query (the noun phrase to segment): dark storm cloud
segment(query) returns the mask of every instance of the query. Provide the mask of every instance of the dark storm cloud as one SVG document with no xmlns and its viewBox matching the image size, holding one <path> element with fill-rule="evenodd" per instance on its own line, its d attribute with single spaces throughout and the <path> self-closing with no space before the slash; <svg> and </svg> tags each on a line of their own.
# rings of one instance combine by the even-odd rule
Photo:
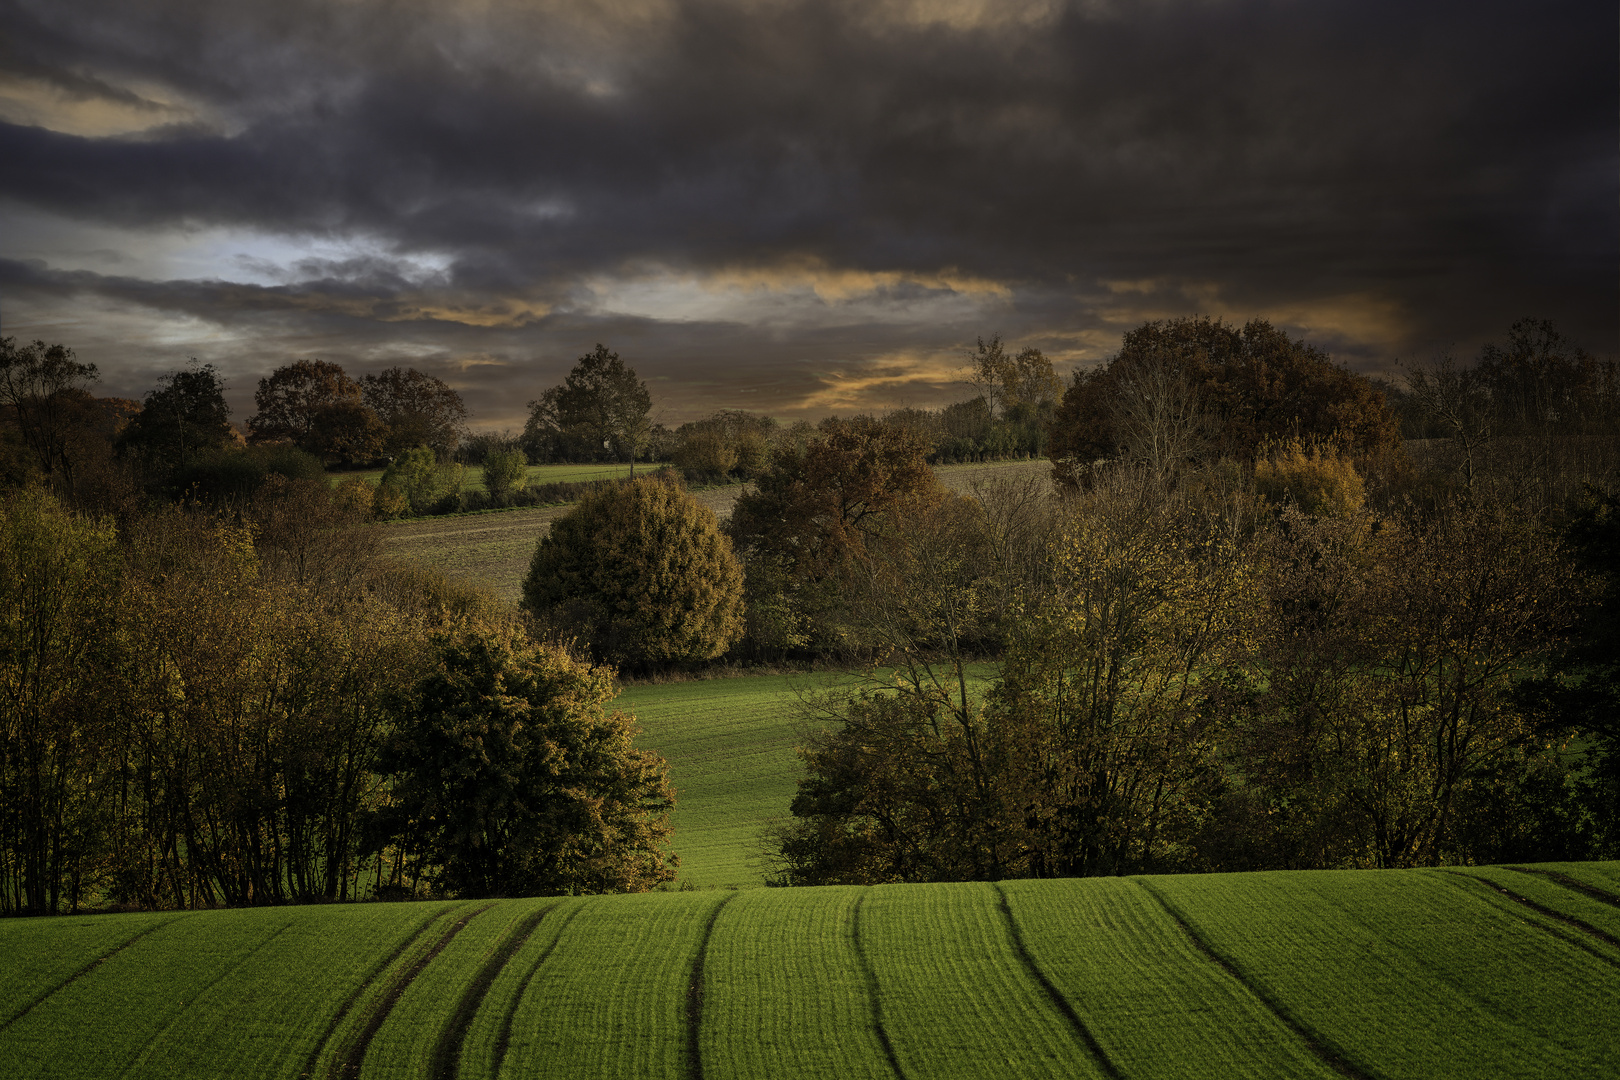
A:
<svg viewBox="0 0 1620 1080">
<path fill-rule="evenodd" d="M 1225 304 L 1261 315 L 1326 296 L 1378 293 L 1402 309 L 1410 349 L 1492 334 L 1520 314 L 1550 315 L 1598 349 L 1615 348 L 1617 242 L 1614 5 L 1590 3 L 1203 2 L 1053 6 L 934 4 L 676 2 L 662 5 L 349 3 L 12 3 L 2 6 L 10 62 L 80 99 L 164 89 L 191 110 L 183 121 L 111 138 L 0 123 L 0 196 L 68 218 L 143 228 L 221 225 L 303 236 L 365 236 L 385 254 L 376 266 L 310 273 L 312 285 L 226 295 L 219 286 L 79 282 L 145 303 L 181 303 L 190 287 L 200 308 L 326 312 L 322 317 L 394 319 L 424 284 L 389 269 L 385 257 L 435 253 L 447 259 L 439 286 L 461 293 L 524 297 L 566 313 L 582 276 L 662 267 L 699 273 L 807 259 L 834 269 L 939 271 L 942 267 L 1014 284 L 1029 311 L 1062 305 L 1071 285 L 1149 278 L 1218 285 Z"/>
</svg>

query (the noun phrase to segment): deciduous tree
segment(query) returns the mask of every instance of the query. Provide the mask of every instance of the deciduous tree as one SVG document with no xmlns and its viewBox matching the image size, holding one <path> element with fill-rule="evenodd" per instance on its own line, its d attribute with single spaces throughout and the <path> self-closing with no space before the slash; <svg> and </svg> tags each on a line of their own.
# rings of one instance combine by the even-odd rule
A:
<svg viewBox="0 0 1620 1080">
<path fill-rule="evenodd" d="M 595 656 L 637 667 L 711 659 L 722 654 L 742 631 L 742 571 L 728 539 L 720 531 L 713 514 L 675 484 L 646 477 L 588 492 L 570 513 L 553 523 L 550 534 L 539 542 L 524 582 L 522 607 L 562 634 L 578 634 Z"/>
<path fill-rule="evenodd" d="M 317 360 L 301 360 L 278 369 L 260 382 L 254 398 L 258 412 L 248 420 L 248 437 L 252 442 L 288 441 L 330 463 L 371 459 L 380 451 L 385 428 L 374 412 L 364 403 L 362 389 L 339 365 Z"/>
<path fill-rule="evenodd" d="M 393 367 L 379 373 L 363 375 L 361 381 L 363 403 L 375 414 L 386 428 L 381 448 L 389 454 L 398 454 L 420 445 L 428 446 L 444 461 L 455 450 L 465 429 L 467 410 L 458 392 L 442 380 L 410 368 Z"/>
<path fill-rule="evenodd" d="M 633 462 L 646 445 L 651 429 L 651 397 L 644 382 L 614 353 L 599 343 L 593 351 L 579 358 L 561 386 L 552 387 L 529 405 L 531 413 L 523 435 L 526 444 L 539 448 L 561 444 L 569 452 L 595 459 L 605 453 L 616 460 Z"/>
<path fill-rule="evenodd" d="M 674 800 L 663 759 L 634 747 L 632 719 L 605 709 L 614 695 L 610 673 L 575 659 L 558 647 L 531 644 L 519 636 L 482 633 L 439 637 L 433 670 L 414 684 L 400 713 L 407 719 L 388 747 L 384 766 L 394 779 L 383 828 L 410 848 L 440 885 L 464 897 L 641 891 L 674 878 L 677 859 L 665 850 Z"/>
</svg>

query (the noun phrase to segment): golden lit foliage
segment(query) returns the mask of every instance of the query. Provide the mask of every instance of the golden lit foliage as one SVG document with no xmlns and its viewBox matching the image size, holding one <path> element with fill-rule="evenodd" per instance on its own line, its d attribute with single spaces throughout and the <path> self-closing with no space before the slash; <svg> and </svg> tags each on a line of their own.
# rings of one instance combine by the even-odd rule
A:
<svg viewBox="0 0 1620 1080">
<path fill-rule="evenodd" d="M 1305 514 L 1350 517 L 1361 510 L 1366 500 L 1365 484 L 1350 458 L 1331 443 L 1315 442 L 1308 446 L 1301 439 L 1293 438 L 1283 442 L 1268 444 L 1255 462 L 1255 485 L 1260 494 L 1276 509 L 1292 504 Z"/>
<path fill-rule="evenodd" d="M 596 656 L 615 662 L 639 666 L 710 659 L 723 653 L 742 631 L 742 569 L 711 512 L 674 484 L 655 478 L 642 478 L 589 491 L 570 513 L 556 521 L 537 547 L 523 586 L 523 608 L 559 634 L 578 634 Z"/>
</svg>

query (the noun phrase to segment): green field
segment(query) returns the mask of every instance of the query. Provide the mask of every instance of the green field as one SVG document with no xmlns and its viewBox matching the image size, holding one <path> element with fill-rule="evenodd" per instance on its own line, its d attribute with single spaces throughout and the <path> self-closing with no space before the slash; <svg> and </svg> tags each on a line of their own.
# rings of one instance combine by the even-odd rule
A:
<svg viewBox="0 0 1620 1080">
<path fill-rule="evenodd" d="M 636 745 L 659 752 L 670 764 L 671 784 L 676 790 L 674 850 L 682 857 L 678 882 L 698 887 L 759 885 L 766 875 L 763 829 L 786 817 L 802 769 L 795 748 L 803 741 L 798 716 L 799 693 L 814 691 L 828 682 L 828 676 L 776 675 L 625 687 L 613 705 L 635 715 L 642 731 Z"/>
<path fill-rule="evenodd" d="M 630 475 L 631 466 L 622 463 L 592 464 L 560 463 L 527 466 L 526 484 L 573 483 L 624 478 Z M 479 466 L 466 466 L 464 477 L 463 490 L 485 491 L 482 472 Z M 333 481 L 357 477 L 375 485 L 380 481 L 385 470 L 374 469 L 334 474 Z M 635 467 L 636 473 L 651 472 L 663 467 L 665 463 L 638 463 Z"/>
<path fill-rule="evenodd" d="M 521 583 L 539 540 L 548 533 L 551 522 L 569 511 L 567 504 L 410 519 L 378 523 L 386 552 L 396 558 L 433 567 L 454 577 L 475 583 L 515 606 L 521 596 Z M 1044 460 L 942 466 L 935 470 L 943 485 L 965 495 L 977 485 L 1000 480 L 1045 479 L 1051 466 Z M 612 475 L 623 475 L 625 466 L 548 465 L 530 467 L 530 483 L 583 479 L 601 479 L 609 477 L 583 474 L 608 469 Z M 722 519 L 728 517 L 735 502 L 748 485 L 730 484 L 692 491 L 694 498 Z M 482 485 L 476 469 L 466 474 L 469 488 Z M 374 481 L 381 473 L 357 473 Z M 569 469 L 582 475 L 568 475 Z"/>
<path fill-rule="evenodd" d="M 8 1076 L 250 1077 L 668 1078 L 1019 1077 L 1600 1077 L 1620 1075 L 1614 1001 L 1620 1000 L 1620 940 L 1587 919 L 1620 908 L 1620 894 L 1560 881 L 1613 879 L 1620 863 L 1487 870 L 1317 871 L 936 885 L 681 892 L 612 897 L 353 905 L 8 920 L 0 925 L 0 1055 Z"/>
</svg>

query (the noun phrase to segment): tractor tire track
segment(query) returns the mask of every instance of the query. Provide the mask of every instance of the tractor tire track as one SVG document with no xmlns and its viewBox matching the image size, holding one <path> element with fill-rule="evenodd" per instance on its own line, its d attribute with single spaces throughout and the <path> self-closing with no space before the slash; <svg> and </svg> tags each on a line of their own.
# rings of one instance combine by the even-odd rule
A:
<svg viewBox="0 0 1620 1080">
<path fill-rule="evenodd" d="M 1564 924 L 1605 943 L 1620 952 L 1620 939 L 1575 917 L 1545 906 L 1496 883 L 1470 874 L 1442 869 L 1438 871 L 1452 878 L 1474 883 L 1490 890 L 1517 904 L 1525 907 L 1546 918 Z M 1526 923 L 1572 945 L 1612 966 L 1620 968 L 1620 957 L 1592 947 L 1589 942 L 1558 931 L 1542 922 L 1526 919 Z"/>
<path fill-rule="evenodd" d="M 1351 1080 L 1374 1080 L 1369 1075 L 1359 1070 L 1346 1054 L 1325 1037 L 1298 1020 L 1262 985 L 1246 977 L 1231 959 L 1222 955 L 1196 933 L 1190 924 L 1165 896 L 1141 878 L 1133 878 L 1133 882 L 1146 891 L 1184 931 L 1197 949 L 1255 996 L 1278 1020 L 1300 1037 L 1307 1047 L 1326 1065 Z"/>
<path fill-rule="evenodd" d="M 995 883 L 1000 909 L 1005 918 L 1017 953 L 1029 973 L 1045 992 L 1052 1004 L 1064 1015 L 1073 1030 L 1106 1075 L 1114 1080 L 1122 1080 L 1122 1074 L 1068 1000 L 1040 967 L 1030 953 L 1011 909 L 1007 893 L 1000 883 Z"/>
<path fill-rule="evenodd" d="M 366 1052 L 383 1024 L 411 983 L 474 918 L 493 907 L 493 903 L 471 910 L 454 921 L 424 955 L 396 975 L 371 1011 L 359 1033 L 335 1057 L 343 1060 L 334 1060 L 328 1067 L 328 1076 L 334 1080 L 358 1080 Z"/>
<path fill-rule="evenodd" d="M 4 1031 L 52 996 L 60 992 L 75 981 L 91 972 L 152 933 L 179 920 L 183 915 L 176 916 L 155 924 L 136 933 L 126 940 L 83 966 L 58 984 L 45 990 L 15 1013 L 0 1023 L 0 1032 Z"/>
<path fill-rule="evenodd" d="M 491 1070 L 491 1077 L 499 1077 L 506 1056 L 509 1050 L 511 1033 L 517 1011 L 531 981 L 560 942 L 567 926 L 583 907 L 577 904 L 567 915 L 558 930 L 557 936 L 546 947 L 530 969 L 523 977 L 505 1013 L 495 1045 Z"/>
<path fill-rule="evenodd" d="M 1531 874 L 1544 877 L 1565 888 L 1611 906 L 1620 907 L 1620 896 L 1580 881 L 1560 872 L 1525 866 L 1510 866 L 1505 868 L 1518 873 Z"/>
<path fill-rule="evenodd" d="M 863 945 L 860 933 L 861 912 L 867 893 L 863 892 L 854 906 L 851 923 L 851 935 L 855 953 L 867 985 L 871 1007 L 873 1028 L 895 1077 L 899 1080 L 906 1080 L 905 1074 L 883 1022 L 879 981 L 875 969 Z"/>
<path fill-rule="evenodd" d="M 695 951 L 686 1000 L 687 1070 L 688 1080 L 703 1080 L 703 1072 L 700 1039 L 704 992 L 703 977 L 705 956 L 714 927 L 722 910 L 738 894 L 731 892 L 717 904 L 708 918 L 703 935 Z"/>
<path fill-rule="evenodd" d="M 519 921 L 498 945 L 461 996 L 445 1030 L 435 1045 L 430 1058 L 428 1074 L 433 1080 L 458 1080 L 461 1053 L 470 1024 L 498 975 L 528 940 L 546 916 L 558 906 L 560 901 L 544 907 Z"/>
<path fill-rule="evenodd" d="M 334 1014 L 299 1074 L 303 1078 L 311 1077 L 316 1073 L 320 1059 L 335 1036 L 337 1031 L 355 1004 L 393 964 L 426 934 L 434 923 L 455 905 L 445 905 L 430 915 L 415 933 L 411 934 L 370 970 L 345 999 Z"/>
</svg>

